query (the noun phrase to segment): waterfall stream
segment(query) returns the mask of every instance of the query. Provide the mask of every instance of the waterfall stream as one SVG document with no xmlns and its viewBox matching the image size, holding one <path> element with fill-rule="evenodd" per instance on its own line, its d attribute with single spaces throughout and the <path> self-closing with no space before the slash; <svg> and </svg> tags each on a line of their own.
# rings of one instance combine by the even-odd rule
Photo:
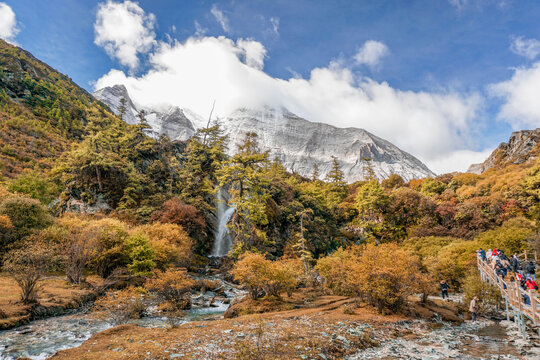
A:
<svg viewBox="0 0 540 360">
<path fill-rule="evenodd" d="M 232 242 L 227 225 L 234 213 L 235 209 L 236 208 L 228 206 L 228 194 L 226 190 L 220 188 L 217 194 L 217 211 L 218 225 L 216 231 L 214 232 L 215 238 L 211 256 L 221 257 L 226 255 L 231 248 Z"/>
</svg>

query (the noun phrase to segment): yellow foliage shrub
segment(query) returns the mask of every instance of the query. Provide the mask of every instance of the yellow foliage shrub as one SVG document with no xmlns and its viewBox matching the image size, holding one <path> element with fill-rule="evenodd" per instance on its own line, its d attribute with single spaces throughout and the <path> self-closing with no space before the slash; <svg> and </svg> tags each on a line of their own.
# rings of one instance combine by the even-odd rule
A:
<svg viewBox="0 0 540 360">
<path fill-rule="evenodd" d="M 323 278 L 325 287 L 335 294 L 361 297 L 382 312 L 386 310 L 394 311 L 400 308 L 409 294 L 421 291 L 416 280 L 420 270 L 418 258 L 409 251 L 401 248 L 394 244 L 387 244 L 379 245 L 369 244 L 365 246 L 354 246 L 345 250 L 341 249 L 326 257 L 319 260 L 316 267 Z"/>
<path fill-rule="evenodd" d="M 169 269 L 165 272 L 157 271 L 154 277 L 145 284 L 145 288 L 152 292 L 156 293 L 159 299 L 173 305 L 172 308 L 178 310 L 189 308 L 191 304 L 189 296 L 189 291 L 195 286 L 195 281 L 191 278 L 187 276 L 187 271 L 184 269 Z"/>
<path fill-rule="evenodd" d="M 290 295 L 292 291 L 297 287 L 303 275 L 303 265 L 301 261 L 297 259 L 291 259 L 279 261 L 273 261 L 266 259 L 263 255 L 249 252 L 246 252 L 234 266 L 232 272 L 235 279 L 248 288 L 250 295 L 254 300 L 264 295 L 269 295 L 279 297 L 281 292 L 286 291 Z"/>
<path fill-rule="evenodd" d="M 187 266 L 191 260 L 192 254 L 193 241 L 180 225 L 165 223 L 160 223 L 155 223 L 135 228 L 134 231 L 141 231 L 148 237 L 150 245 L 153 249 L 155 253 L 155 260 L 158 268 L 163 269 L 169 266 Z"/>
</svg>

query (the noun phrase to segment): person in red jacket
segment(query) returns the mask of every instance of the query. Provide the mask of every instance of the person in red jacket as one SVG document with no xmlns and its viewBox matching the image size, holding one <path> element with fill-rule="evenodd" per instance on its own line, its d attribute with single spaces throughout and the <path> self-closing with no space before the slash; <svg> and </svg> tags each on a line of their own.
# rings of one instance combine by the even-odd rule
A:
<svg viewBox="0 0 540 360">
<path fill-rule="evenodd" d="M 528 277 L 526 282 L 525 285 L 529 290 L 538 290 L 538 286 L 536 282 L 530 277 Z"/>
</svg>

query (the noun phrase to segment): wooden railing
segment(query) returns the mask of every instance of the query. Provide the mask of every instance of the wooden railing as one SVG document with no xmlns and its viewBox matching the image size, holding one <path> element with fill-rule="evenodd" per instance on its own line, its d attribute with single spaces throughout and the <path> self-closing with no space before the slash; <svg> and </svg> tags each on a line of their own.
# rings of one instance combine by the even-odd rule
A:
<svg viewBox="0 0 540 360">
<path fill-rule="evenodd" d="M 482 280 L 490 283 L 498 288 L 505 302 L 507 315 L 507 319 L 509 319 L 511 310 L 514 314 L 514 321 L 517 321 L 523 336 L 525 336 L 525 326 L 524 317 L 529 318 L 535 326 L 540 326 L 540 300 L 538 292 L 534 290 L 523 290 L 520 286 L 519 281 L 514 276 L 514 281 L 508 281 L 513 278 L 510 274 L 504 279 L 500 276 L 496 275 L 494 270 L 489 264 L 478 257 L 477 260 L 478 268 L 481 274 Z M 524 295 L 528 296 L 530 300 L 530 304 L 525 304 Z M 520 255 L 527 259 L 527 252 Z M 536 262 L 537 256 L 535 251 L 534 258 Z M 529 261 L 532 259 L 529 256 Z M 516 319 L 517 316 L 521 319 Z"/>
<path fill-rule="evenodd" d="M 518 255 L 518 258 L 522 259 L 525 261 L 529 261 L 534 259 L 534 261 L 537 265 L 538 263 L 538 256 L 536 251 L 535 251 L 532 253 L 529 252 L 529 254 L 525 249 L 524 253 Z"/>
</svg>

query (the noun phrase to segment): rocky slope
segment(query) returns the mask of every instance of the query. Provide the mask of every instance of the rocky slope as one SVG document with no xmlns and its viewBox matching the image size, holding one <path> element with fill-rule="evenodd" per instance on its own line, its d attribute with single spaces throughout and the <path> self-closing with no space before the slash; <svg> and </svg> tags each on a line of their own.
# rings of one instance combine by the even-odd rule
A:
<svg viewBox="0 0 540 360">
<path fill-rule="evenodd" d="M 482 164 L 474 164 L 470 166 L 467 172 L 478 174 L 480 174 L 493 167 L 500 167 L 509 164 L 521 164 L 529 160 L 536 158 L 538 154 L 538 146 L 537 146 L 540 134 L 540 128 L 533 130 L 525 130 L 513 132 L 510 137 L 508 143 L 501 143 Z"/>
<path fill-rule="evenodd" d="M 425 165 L 413 156 L 401 150 L 389 142 L 362 129 L 354 128 L 337 128 L 327 124 L 310 122 L 286 110 L 265 107 L 261 109 L 238 109 L 221 121 L 222 127 L 229 140 L 228 147 L 230 154 L 235 154 L 238 145 L 242 142 L 246 132 L 257 132 L 262 150 L 268 150 L 272 159 L 278 157 L 287 169 L 304 176 L 311 176 L 314 164 L 318 164 L 321 179 L 331 170 L 333 156 L 337 157 L 348 182 L 352 182 L 365 179 L 370 165 L 378 179 L 384 179 L 393 174 L 398 174 L 407 180 L 435 175 Z M 184 140 L 192 136 L 196 130 L 205 126 L 206 122 L 203 118 L 186 109 L 182 109 L 173 106 L 164 112 L 140 106 L 148 113 L 147 119 L 156 135 L 165 134 L 174 140 Z M 131 115 L 138 112 L 125 87 L 120 84 L 95 91 L 94 96 L 108 105 L 113 111 L 118 112 L 119 99 L 124 97 L 128 105 L 126 122 L 133 121 Z"/>
</svg>

